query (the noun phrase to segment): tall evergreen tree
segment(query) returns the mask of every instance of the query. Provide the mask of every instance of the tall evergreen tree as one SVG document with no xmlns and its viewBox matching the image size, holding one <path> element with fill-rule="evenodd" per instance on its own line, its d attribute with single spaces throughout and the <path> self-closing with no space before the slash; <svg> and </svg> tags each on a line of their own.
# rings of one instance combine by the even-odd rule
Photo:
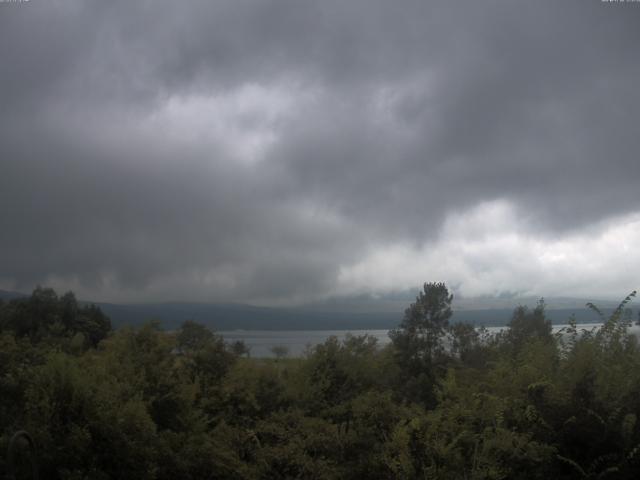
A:
<svg viewBox="0 0 640 480">
<path fill-rule="evenodd" d="M 434 400 L 434 386 L 437 366 L 444 355 L 443 340 L 449 324 L 449 320 L 452 315 L 451 304 L 453 297 L 444 283 L 424 283 L 423 290 L 416 298 L 416 302 L 410 305 L 405 311 L 404 317 L 399 327 L 393 330 L 389 334 L 395 349 L 396 358 L 401 370 L 401 387 L 410 400 L 421 401 L 430 406 Z"/>
</svg>

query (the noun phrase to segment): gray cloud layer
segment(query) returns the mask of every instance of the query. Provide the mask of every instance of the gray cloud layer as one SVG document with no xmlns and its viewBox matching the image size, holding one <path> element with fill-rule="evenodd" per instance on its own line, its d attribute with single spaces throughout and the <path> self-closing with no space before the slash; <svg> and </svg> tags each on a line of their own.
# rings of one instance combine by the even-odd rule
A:
<svg viewBox="0 0 640 480">
<path fill-rule="evenodd" d="M 598 1 L 478 2 L 288 1 L 86 2 L 36 1 L 0 4 L 0 219 L 0 283 L 13 288 L 27 288 L 38 282 L 69 286 L 95 298 L 287 301 L 333 293 L 340 274 L 378 249 L 400 244 L 422 246 L 437 239 L 450 215 L 493 200 L 507 201 L 527 217 L 527 231 L 552 238 L 578 232 L 610 217 L 638 211 L 640 78 L 640 3 L 611 4 Z"/>
</svg>

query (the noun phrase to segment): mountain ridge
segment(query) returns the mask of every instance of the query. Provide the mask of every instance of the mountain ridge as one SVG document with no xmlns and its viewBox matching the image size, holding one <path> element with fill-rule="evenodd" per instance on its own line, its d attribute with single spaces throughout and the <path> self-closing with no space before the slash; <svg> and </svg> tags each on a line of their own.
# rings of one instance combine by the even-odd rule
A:
<svg viewBox="0 0 640 480">
<path fill-rule="evenodd" d="M 177 329 L 186 319 L 202 323 L 215 330 L 358 330 L 395 328 L 403 318 L 404 311 L 413 300 L 376 298 L 357 295 L 354 300 L 347 297 L 334 298 L 327 301 L 292 307 L 261 306 L 234 302 L 192 302 L 180 301 L 133 303 L 91 302 L 80 300 L 81 304 L 96 304 L 111 318 L 114 327 L 137 326 L 151 320 L 157 320 L 164 329 Z M 503 299 L 490 297 L 475 299 L 454 300 L 452 322 L 468 322 L 478 326 L 502 326 L 508 323 L 515 307 L 519 305 L 533 306 L 539 301 L 537 297 Z M 566 323 L 573 313 L 579 323 L 595 323 L 601 321 L 597 314 L 585 306 L 586 300 L 568 297 L 549 298 L 546 313 L 553 324 Z M 28 297 L 23 293 L 0 290 L 0 297 L 6 300 Z M 606 315 L 617 306 L 616 302 L 606 301 L 597 303 Z"/>
</svg>

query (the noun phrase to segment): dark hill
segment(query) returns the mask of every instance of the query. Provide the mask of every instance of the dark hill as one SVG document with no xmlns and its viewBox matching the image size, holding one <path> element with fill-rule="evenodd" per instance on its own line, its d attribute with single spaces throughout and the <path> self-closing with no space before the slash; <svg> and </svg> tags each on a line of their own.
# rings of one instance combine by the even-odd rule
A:
<svg viewBox="0 0 640 480">
<path fill-rule="evenodd" d="M 235 304 L 166 303 L 128 305 L 98 304 L 111 319 L 114 326 L 137 325 L 152 319 L 159 320 L 164 329 L 176 329 L 184 320 L 193 320 L 204 324 L 215 330 L 337 330 L 390 329 L 396 327 L 402 319 L 403 312 L 376 311 L 366 312 L 309 310 L 302 308 L 274 308 Z M 475 325 L 496 326 L 506 325 L 510 319 L 514 309 L 486 309 L 454 311 L 452 322 L 460 321 L 469 322 Z M 554 324 L 566 323 L 573 313 L 579 323 L 595 323 L 600 321 L 599 317 L 589 309 L 548 309 L 547 314 Z M 610 310 L 603 309 L 605 314 Z"/>
</svg>

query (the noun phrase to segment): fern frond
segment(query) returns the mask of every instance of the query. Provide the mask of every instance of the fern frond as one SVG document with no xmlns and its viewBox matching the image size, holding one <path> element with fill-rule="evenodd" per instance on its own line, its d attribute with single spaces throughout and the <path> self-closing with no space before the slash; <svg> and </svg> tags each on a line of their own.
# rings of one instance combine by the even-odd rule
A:
<svg viewBox="0 0 640 480">
<path fill-rule="evenodd" d="M 619 473 L 620 471 L 619 467 L 615 466 L 614 467 L 610 467 L 601 472 L 597 477 L 599 479 L 604 478 L 610 474 Z"/>
<path fill-rule="evenodd" d="M 596 305 L 591 302 L 587 302 L 586 305 L 587 307 L 593 311 L 599 316 L 603 323 L 606 321 L 603 313 Z"/>
<path fill-rule="evenodd" d="M 558 454 L 556 457 L 558 460 L 570 466 L 581 475 L 582 478 L 587 478 L 587 474 L 584 470 L 578 463 L 571 459 Z"/>
<path fill-rule="evenodd" d="M 616 322 L 622 315 L 624 311 L 625 307 L 637 294 L 636 289 L 628 295 L 623 299 L 613 312 L 610 317 L 608 321 L 612 323 Z"/>
</svg>

